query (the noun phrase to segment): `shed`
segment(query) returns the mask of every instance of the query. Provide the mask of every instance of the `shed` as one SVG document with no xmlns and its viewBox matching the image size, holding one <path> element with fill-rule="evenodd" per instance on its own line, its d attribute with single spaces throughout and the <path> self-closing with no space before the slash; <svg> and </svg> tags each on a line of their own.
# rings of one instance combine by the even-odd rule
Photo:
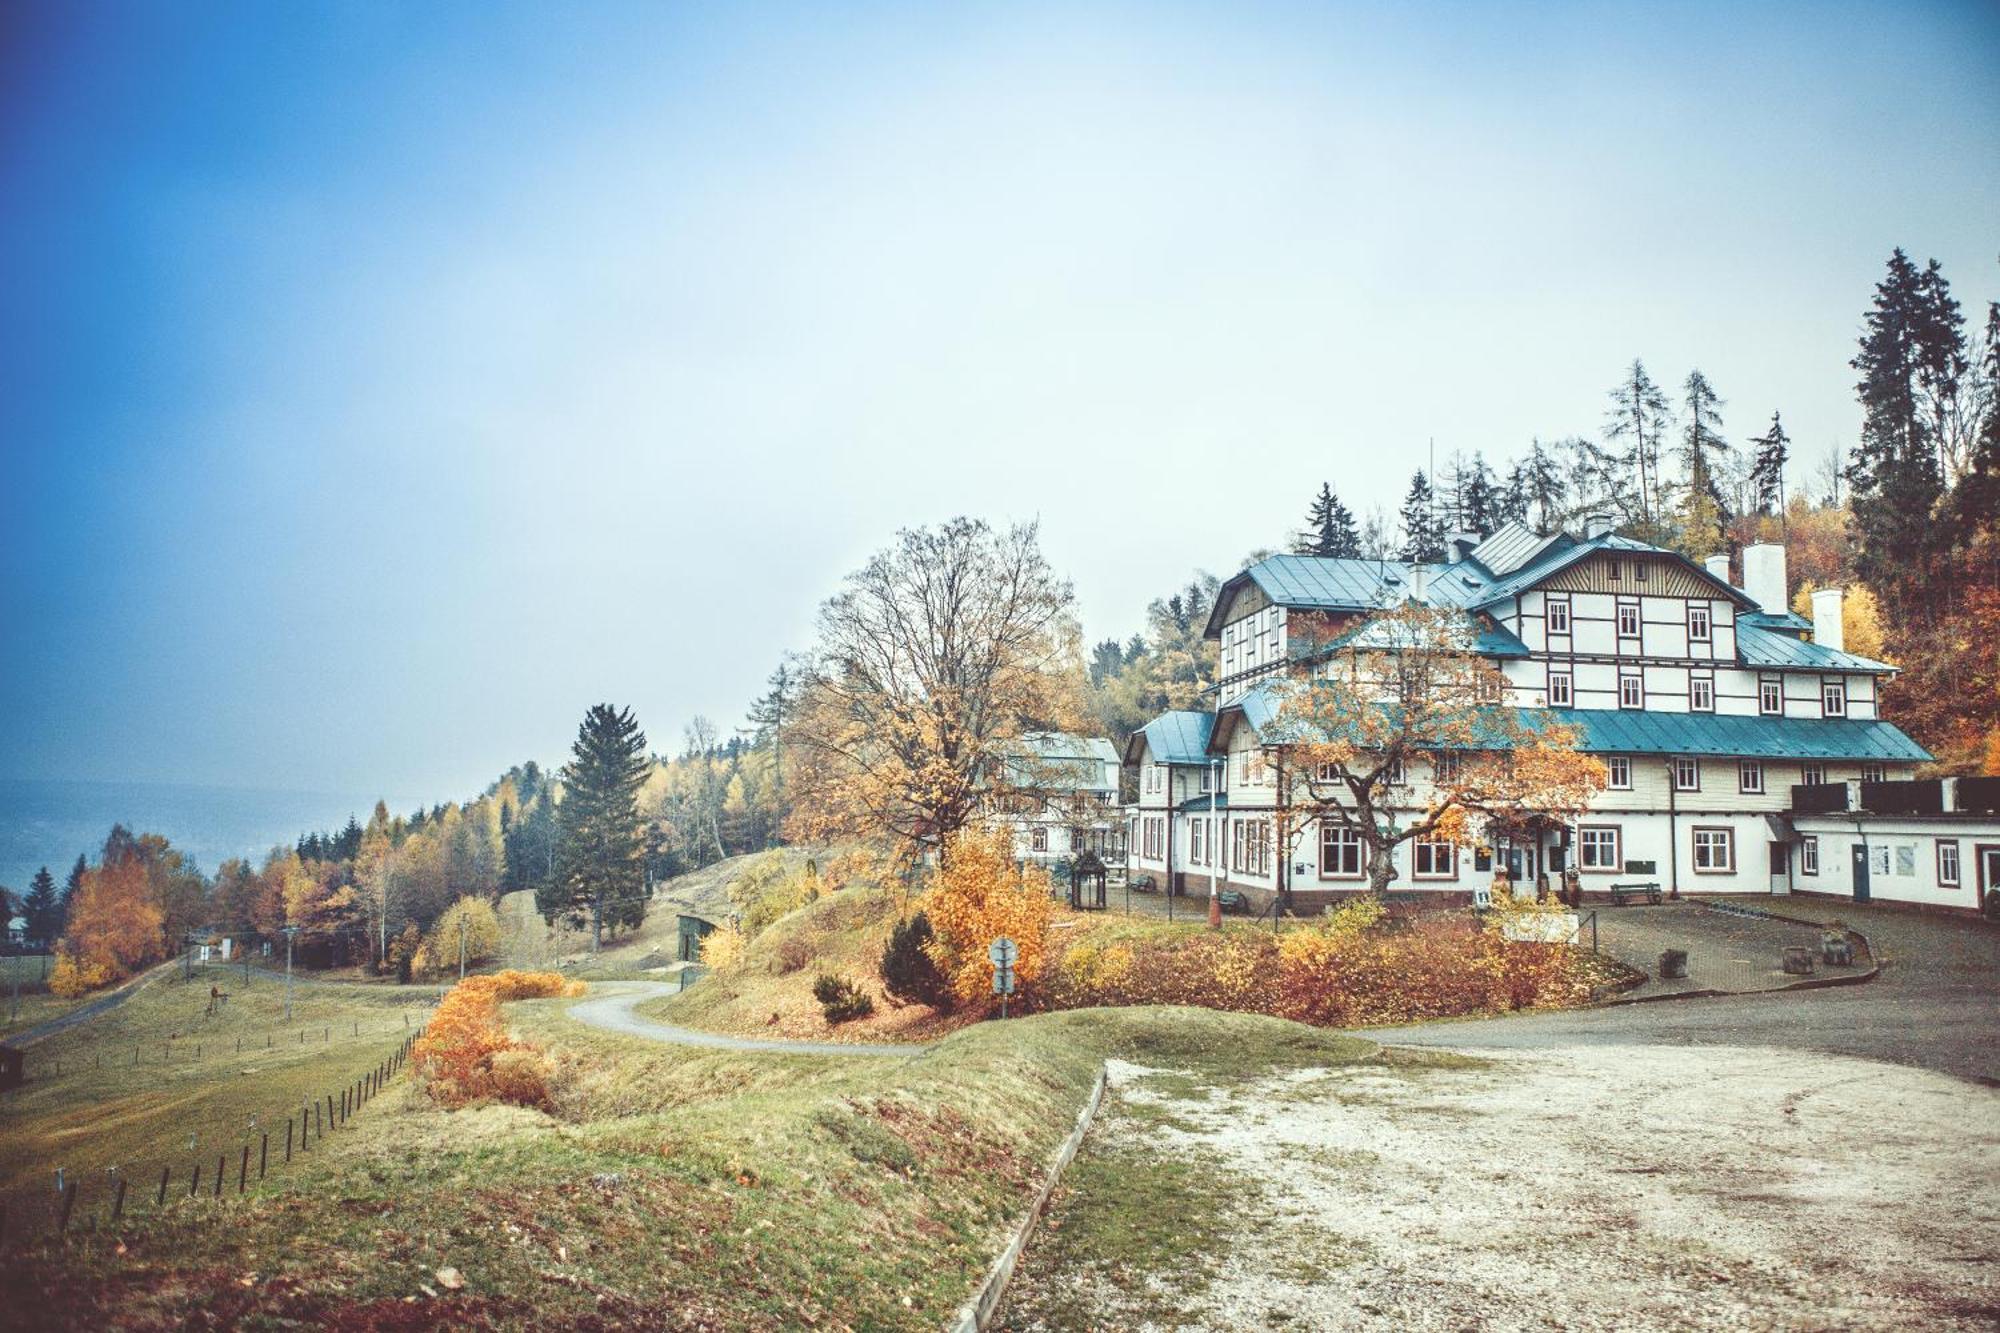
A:
<svg viewBox="0 0 2000 1333">
<path fill-rule="evenodd" d="M 716 929 L 715 924 L 702 918 L 680 913 L 677 917 L 678 929 L 678 942 L 677 959 L 684 962 L 698 962 L 700 958 L 701 941 Z"/>
</svg>

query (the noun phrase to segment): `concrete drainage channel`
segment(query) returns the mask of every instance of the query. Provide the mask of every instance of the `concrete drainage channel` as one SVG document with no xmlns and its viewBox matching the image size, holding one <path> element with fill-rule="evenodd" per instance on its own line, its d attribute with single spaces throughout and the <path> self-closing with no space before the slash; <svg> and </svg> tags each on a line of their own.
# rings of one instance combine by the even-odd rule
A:
<svg viewBox="0 0 2000 1333">
<path fill-rule="evenodd" d="M 1101 1065 L 1073 1130 L 1055 1154 L 1046 1177 L 1026 1213 L 971 1300 L 964 1304 L 947 1326 L 948 1333 L 983 1333 L 994 1317 L 1021 1256 L 1064 1170 L 1072 1161 L 1103 1100 L 1107 1081 L 1107 1069 Z"/>
</svg>

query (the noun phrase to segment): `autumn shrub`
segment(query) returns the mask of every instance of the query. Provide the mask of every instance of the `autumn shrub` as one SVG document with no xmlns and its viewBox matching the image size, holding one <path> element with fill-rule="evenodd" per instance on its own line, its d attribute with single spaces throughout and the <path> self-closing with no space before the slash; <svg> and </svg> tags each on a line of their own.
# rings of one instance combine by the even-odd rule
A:
<svg viewBox="0 0 2000 1333">
<path fill-rule="evenodd" d="M 412 1050 L 412 1060 L 433 1099 L 450 1109 L 485 1100 L 502 1100 L 529 1106 L 547 1106 L 547 1066 L 538 1051 L 512 1038 L 501 1023 L 500 1004 L 513 1000 L 582 994 L 584 987 L 553 972 L 523 972 L 510 970 L 491 975 L 471 977 L 450 989 Z"/>
<path fill-rule="evenodd" d="M 815 953 L 813 938 L 801 932 L 790 934 L 779 941 L 773 952 L 771 970 L 778 975 L 787 975 L 799 971 L 811 961 Z"/>
<path fill-rule="evenodd" d="M 501 947 L 501 932 L 497 916 L 491 902 L 481 897 L 468 895 L 460 897 L 437 918 L 419 954 L 430 968 L 439 971 L 454 971 L 462 960 L 470 965 L 496 957 Z"/>
<path fill-rule="evenodd" d="M 927 950 L 935 935 L 927 913 L 919 911 L 893 926 L 879 963 L 878 971 L 886 994 L 899 1002 L 926 1005 L 942 1010 L 951 1009 L 955 997 L 948 978 Z"/>
<path fill-rule="evenodd" d="M 1012 938 L 1019 947 L 1014 969 L 1018 993 L 1030 999 L 1043 974 L 1053 905 L 1048 875 L 1036 867 L 1016 868 L 1010 832 L 996 827 L 970 827 L 953 836 L 945 850 L 945 858 L 920 903 L 935 933 L 926 950 L 948 980 L 958 1002 L 994 1004 L 988 946 L 998 937 Z"/>
<path fill-rule="evenodd" d="M 49 975 L 47 986 L 52 993 L 63 998 L 74 998 L 108 984 L 114 979 L 112 971 L 105 963 L 82 960 L 67 952 L 59 952 Z"/>
<path fill-rule="evenodd" d="M 702 939 L 700 946 L 700 959 L 703 965 L 717 972 L 733 969 L 742 961 L 747 941 L 744 931 L 725 924 L 712 931 Z"/>
<path fill-rule="evenodd" d="M 830 974 L 820 974 L 814 980 L 813 993 L 820 1004 L 826 1020 L 833 1024 L 869 1016 L 874 1010 L 872 999 L 857 986 L 846 978 Z"/>
</svg>

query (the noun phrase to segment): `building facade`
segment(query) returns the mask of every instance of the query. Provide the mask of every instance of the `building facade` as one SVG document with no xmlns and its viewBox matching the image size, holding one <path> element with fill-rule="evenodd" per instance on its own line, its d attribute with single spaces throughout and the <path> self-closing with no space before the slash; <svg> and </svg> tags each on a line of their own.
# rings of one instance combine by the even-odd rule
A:
<svg viewBox="0 0 2000 1333">
<path fill-rule="evenodd" d="M 1119 800 L 1121 765 L 1117 750 L 1107 739 L 1055 732 L 1027 733 L 1008 746 L 994 799 L 1012 836 L 1016 860 L 1051 867 L 1089 850 L 1105 861 L 1123 857 L 1123 822 Z"/>
<path fill-rule="evenodd" d="M 1844 650 L 1839 589 L 1815 592 L 1812 623 L 1789 611 L 1784 548 L 1769 544 L 1745 549 L 1743 587 L 1729 581 L 1725 561 L 1707 566 L 1604 530 L 1542 537 L 1512 524 L 1483 541 L 1455 540 L 1452 560 L 1430 565 L 1278 555 L 1256 563 L 1222 585 L 1206 631 L 1219 644 L 1219 680 L 1212 712 L 1165 714 L 1132 736 L 1125 760 L 1137 770 L 1138 799 L 1128 826 L 1131 872 L 1197 894 L 1216 884 L 1265 905 L 1279 893 L 1304 910 L 1366 887 L 1363 847 L 1350 831 L 1281 819 L 1283 747 L 1270 742 L 1280 676 L 1313 667 L 1318 644 L 1377 611 L 1410 603 L 1465 615 L 1474 649 L 1505 679 L 1499 706 L 1550 711 L 1577 730 L 1579 748 L 1604 761 L 1608 781 L 1579 818 L 1527 831 L 1490 826 L 1471 846 L 1407 842 L 1396 849 L 1396 891 L 1468 893 L 1504 864 L 1517 886 L 1534 885 L 1575 866 L 1586 893 L 1637 880 L 1686 893 L 1784 893 L 1830 886 L 1824 852 L 1796 816 L 1794 790 L 1906 780 L 1930 754 L 1876 712 L 1879 688 L 1895 668 Z M 1458 762 L 1444 753 L 1395 776 L 1411 813 L 1424 809 L 1433 765 Z M 1980 834 L 1962 826 L 1964 882 L 1975 884 Z M 1979 903 L 1971 887 L 1957 906 Z"/>
</svg>

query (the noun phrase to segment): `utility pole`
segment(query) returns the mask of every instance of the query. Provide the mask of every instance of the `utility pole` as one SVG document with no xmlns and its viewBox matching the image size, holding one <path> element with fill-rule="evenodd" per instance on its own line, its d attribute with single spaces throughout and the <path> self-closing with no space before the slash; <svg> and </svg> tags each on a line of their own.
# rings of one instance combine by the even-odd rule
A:
<svg viewBox="0 0 2000 1333">
<path fill-rule="evenodd" d="M 293 943 L 298 929 L 294 924 L 283 927 L 286 940 L 286 965 L 285 1020 L 290 1023 L 293 1012 L 293 988 L 292 971 Z"/>
</svg>

